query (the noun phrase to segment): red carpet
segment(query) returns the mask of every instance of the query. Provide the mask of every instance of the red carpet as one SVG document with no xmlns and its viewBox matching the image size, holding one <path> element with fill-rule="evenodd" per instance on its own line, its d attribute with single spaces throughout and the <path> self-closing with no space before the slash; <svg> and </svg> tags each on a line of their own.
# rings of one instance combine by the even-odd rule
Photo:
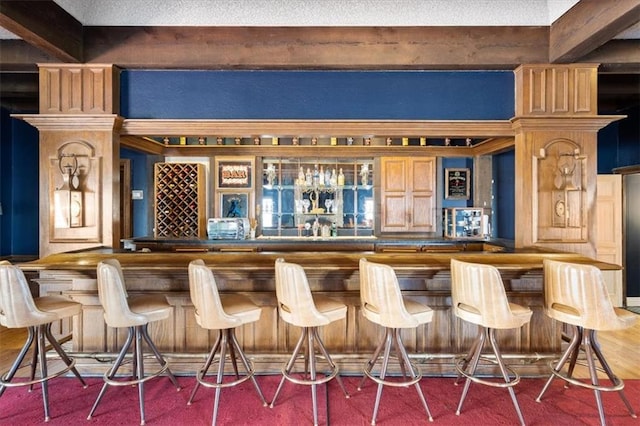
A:
<svg viewBox="0 0 640 426">
<path fill-rule="evenodd" d="M 139 425 L 137 387 L 109 388 L 91 421 L 86 418 L 102 384 L 101 378 L 88 378 L 89 387 L 85 390 L 75 378 L 59 378 L 50 382 L 50 425 Z M 454 386 L 452 378 L 427 378 L 422 379 L 421 384 L 436 424 L 449 425 L 518 425 L 516 413 L 506 390 L 472 384 L 460 416 L 454 415 L 462 386 Z M 309 388 L 286 382 L 274 408 L 263 407 L 250 381 L 233 388 L 223 389 L 218 418 L 218 425 L 295 425 L 312 424 L 311 393 Z M 593 391 L 577 388 L 564 389 L 562 381 L 556 379 L 539 404 L 535 400 L 544 383 L 544 379 L 523 379 L 515 389 L 527 425 L 600 425 Z M 178 393 L 167 378 L 163 377 L 146 382 L 146 421 L 148 425 L 210 425 L 214 390 L 201 387 L 192 405 L 186 404 L 196 380 L 192 377 L 178 377 L 183 389 Z M 369 425 L 375 398 L 376 384 L 367 380 L 363 391 L 357 392 L 358 377 L 347 377 L 344 382 L 352 398 L 346 400 L 335 380 L 329 383 L 330 407 L 330 423 L 334 425 Z M 381 425 L 406 425 L 428 424 L 427 418 L 414 388 L 384 388 L 377 421 Z M 22 388 L 7 389 L 0 399 L 0 425 L 26 425 L 43 424 L 42 396 L 39 388 L 30 393 Z M 640 425 L 640 420 L 631 418 L 617 393 L 605 392 L 603 398 L 608 425 Z M 625 392 L 636 411 L 640 411 L 640 380 L 627 380 Z M 280 376 L 258 376 L 266 400 L 271 401 Z M 318 394 L 320 424 L 327 424 L 324 408 L 325 394 L 322 385 Z"/>
</svg>

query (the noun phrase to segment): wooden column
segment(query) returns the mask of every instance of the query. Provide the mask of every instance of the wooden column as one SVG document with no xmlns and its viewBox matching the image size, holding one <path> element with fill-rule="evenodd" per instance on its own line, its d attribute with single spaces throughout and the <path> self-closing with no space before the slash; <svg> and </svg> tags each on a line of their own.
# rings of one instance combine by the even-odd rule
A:
<svg viewBox="0 0 640 426">
<path fill-rule="evenodd" d="M 55 253 L 100 246 L 118 247 L 120 231 L 119 136 L 122 120 L 119 116 L 119 70 L 112 65 L 45 64 L 40 66 L 40 114 L 26 115 L 15 116 L 28 122 L 39 130 L 40 214 L 40 237 L 39 256 L 44 256 Z"/>
<path fill-rule="evenodd" d="M 541 65 L 522 65 L 515 70 L 516 115 L 512 120 L 515 136 L 515 213 L 515 247 L 539 246 L 584 254 L 595 259 L 596 253 L 596 228 L 595 203 L 597 168 L 597 131 L 624 116 L 599 116 L 597 112 L 597 64 Z"/>
</svg>

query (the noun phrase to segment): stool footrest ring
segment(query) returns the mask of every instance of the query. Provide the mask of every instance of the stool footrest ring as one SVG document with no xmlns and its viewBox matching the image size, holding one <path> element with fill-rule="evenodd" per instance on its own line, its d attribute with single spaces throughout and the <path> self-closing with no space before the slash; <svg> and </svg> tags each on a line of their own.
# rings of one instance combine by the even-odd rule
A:
<svg viewBox="0 0 640 426">
<path fill-rule="evenodd" d="M 513 377 L 513 380 L 506 382 L 497 382 L 484 379 L 473 375 L 462 369 L 462 364 L 468 361 L 463 357 L 458 357 L 455 365 L 456 371 L 463 376 L 469 379 L 474 382 L 489 386 L 501 388 L 507 388 L 512 387 L 516 385 L 520 382 L 520 375 L 507 365 L 504 365 L 505 368 L 509 374 L 509 375 Z M 481 357 L 480 360 L 493 364 L 497 364 L 497 362 L 485 357 Z"/>
<path fill-rule="evenodd" d="M 289 373 L 286 372 L 286 368 L 283 368 L 282 371 L 284 378 L 293 383 L 303 385 L 314 385 L 326 383 L 338 375 L 339 369 L 337 365 L 336 365 L 327 373 L 318 372 L 324 375 L 316 380 L 306 379 L 302 379 L 294 377 Z"/>
<path fill-rule="evenodd" d="M 165 363 L 160 369 L 153 373 L 148 374 L 143 377 L 132 380 L 118 380 L 109 378 L 107 373 L 103 374 L 103 379 L 107 384 L 115 386 L 125 386 L 134 385 L 145 382 L 153 378 L 157 377 L 161 375 L 167 371 L 169 367 L 168 363 Z"/>
<path fill-rule="evenodd" d="M 75 364 L 75 359 L 71 359 L 71 363 L 64 368 L 54 373 L 50 374 L 45 377 L 27 381 L 13 382 L 7 381 L 6 379 L 9 373 L 4 371 L 0 377 L 0 386 L 7 387 L 16 387 L 36 384 L 41 383 L 62 375 L 68 372 L 74 368 Z"/>
<path fill-rule="evenodd" d="M 244 382 L 252 378 L 255 374 L 252 361 L 247 360 L 250 367 L 246 374 L 242 375 L 239 379 L 233 381 L 221 383 L 215 383 L 204 379 L 204 369 L 199 370 L 196 376 L 196 380 L 202 385 L 208 388 L 221 388 L 232 387 Z"/>
<path fill-rule="evenodd" d="M 594 385 L 569 376 L 565 372 L 561 370 L 556 370 L 554 366 L 557 362 L 557 360 L 550 362 L 551 371 L 553 375 L 565 381 L 574 385 L 589 389 L 607 392 L 618 391 L 624 389 L 624 384 L 623 380 L 615 376 L 613 382 L 612 380 L 612 385 Z M 598 371 L 604 371 L 603 369 L 597 368 Z"/>
<path fill-rule="evenodd" d="M 411 367 L 412 367 L 416 375 L 408 380 L 399 381 L 394 381 L 383 379 L 379 377 L 374 375 L 370 370 L 366 369 L 364 370 L 364 374 L 376 383 L 388 386 L 397 387 L 408 387 L 417 383 L 422 379 L 422 373 L 419 367 L 413 363 L 411 363 Z M 397 377 L 396 375 L 392 377 Z"/>
</svg>

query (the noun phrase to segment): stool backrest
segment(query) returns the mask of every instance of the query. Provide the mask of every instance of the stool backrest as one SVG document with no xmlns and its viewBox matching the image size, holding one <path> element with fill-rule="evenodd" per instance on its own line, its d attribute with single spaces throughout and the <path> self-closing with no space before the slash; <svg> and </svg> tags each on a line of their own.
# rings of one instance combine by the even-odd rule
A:
<svg viewBox="0 0 640 426">
<path fill-rule="evenodd" d="M 361 308 L 364 316 L 374 322 L 389 328 L 412 328 L 418 326 L 418 322 L 407 310 L 405 306 L 395 271 L 391 266 L 372 262 L 362 258 L 359 263 Z"/>
<path fill-rule="evenodd" d="M 31 294 L 28 283 L 21 269 L 7 261 L 0 261 L 0 324 L 8 328 L 17 328 L 33 326 L 41 324 L 45 324 L 57 320 L 57 315 L 40 311 L 37 307 Z"/>
<path fill-rule="evenodd" d="M 281 318 L 286 322 L 299 327 L 309 327 L 325 325 L 330 323 L 329 318 L 318 311 L 315 305 L 304 269 L 299 265 L 287 262 L 283 258 L 278 258 L 275 263 L 276 294 L 278 302 L 278 310 Z"/>
<path fill-rule="evenodd" d="M 98 263 L 97 268 L 97 283 L 99 300 L 104 310 L 104 319 L 108 326 L 115 327 L 129 327 L 146 324 L 148 321 L 146 316 L 134 313 L 130 309 L 128 303 L 128 295 L 126 289 L 120 262 L 116 259 L 107 259 Z"/>
<path fill-rule="evenodd" d="M 545 259 L 544 268 L 545 312 L 552 318 L 570 324 L 594 330 L 614 329 L 618 319 L 610 299 L 600 270 L 596 266 L 570 263 Z"/>
<path fill-rule="evenodd" d="M 198 259 L 191 262 L 188 267 L 190 296 L 195 309 L 195 314 L 196 322 L 202 327 L 208 329 L 225 329 L 234 328 L 241 325 L 242 321 L 238 318 L 225 313 L 220 297 L 214 275 L 211 269 L 204 264 L 203 260 Z"/>
<path fill-rule="evenodd" d="M 451 282 L 452 304 L 455 315 L 466 321 L 490 328 L 512 328 L 522 325 L 518 323 L 514 323 L 514 319 L 499 270 L 491 265 L 472 263 L 451 259 Z"/>
</svg>

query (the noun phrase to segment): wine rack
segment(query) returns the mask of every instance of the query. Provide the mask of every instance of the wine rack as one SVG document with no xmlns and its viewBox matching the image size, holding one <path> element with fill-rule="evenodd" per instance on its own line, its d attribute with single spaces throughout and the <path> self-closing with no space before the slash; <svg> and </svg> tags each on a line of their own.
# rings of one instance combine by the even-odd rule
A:
<svg viewBox="0 0 640 426">
<path fill-rule="evenodd" d="M 192 163 L 156 163 L 154 168 L 155 198 L 155 237 L 184 238 L 206 238 L 206 202 L 204 165 Z"/>
</svg>

